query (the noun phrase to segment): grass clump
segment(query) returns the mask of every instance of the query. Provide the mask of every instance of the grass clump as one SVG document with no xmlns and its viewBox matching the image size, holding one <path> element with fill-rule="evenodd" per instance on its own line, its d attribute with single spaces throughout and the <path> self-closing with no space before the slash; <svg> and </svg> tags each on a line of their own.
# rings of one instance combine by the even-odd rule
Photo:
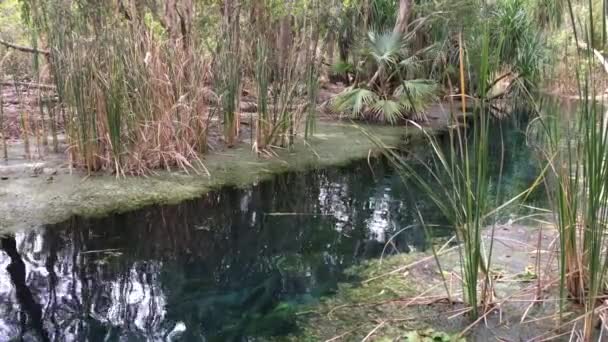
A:
<svg viewBox="0 0 608 342">
<path fill-rule="evenodd" d="M 598 45 L 598 33 L 594 24 L 594 13 L 602 10 L 594 7 L 594 2 L 589 1 L 588 18 L 577 18 L 574 3 L 568 0 L 564 2 L 568 9 L 573 30 L 571 34 L 577 47 L 581 49 L 577 55 L 577 79 L 579 96 L 581 100 L 575 112 L 571 115 L 562 114 L 559 107 L 550 106 L 542 116 L 530 127 L 530 131 L 538 134 L 544 143 L 541 152 L 547 162 L 550 172 L 545 183 L 551 201 L 555 223 L 559 233 L 559 259 L 560 317 L 567 312 L 568 299 L 584 306 L 585 314 L 574 320 L 575 323 L 582 322 L 577 330 L 581 340 L 590 341 L 596 338 L 598 322 L 603 316 L 602 299 L 608 289 L 606 282 L 606 272 L 608 268 L 608 258 L 606 237 L 608 220 L 608 128 L 606 117 L 606 108 L 603 103 L 595 101 L 598 90 L 594 87 L 598 80 L 606 77 L 597 75 L 583 66 L 591 64 L 596 52 L 593 47 Z M 578 21 L 587 21 L 588 25 L 582 32 L 576 29 Z"/>
<path fill-rule="evenodd" d="M 150 12 L 124 8 L 113 2 L 93 2 L 82 0 L 72 4 L 61 1 L 50 1 L 43 3 L 23 1 L 34 26 L 44 35 L 50 50 L 49 62 L 60 99 L 64 105 L 65 125 L 71 159 L 74 164 L 85 167 L 88 171 L 109 170 L 119 174 L 143 174 L 158 168 L 171 168 L 192 169 L 200 163 L 199 154 L 205 148 L 209 114 L 205 103 L 208 66 L 202 54 L 191 44 L 183 43 L 191 36 L 156 35 L 149 20 Z M 183 25 L 188 26 L 188 18 L 182 18 Z M 109 15 L 123 11 L 123 16 Z"/>
</svg>

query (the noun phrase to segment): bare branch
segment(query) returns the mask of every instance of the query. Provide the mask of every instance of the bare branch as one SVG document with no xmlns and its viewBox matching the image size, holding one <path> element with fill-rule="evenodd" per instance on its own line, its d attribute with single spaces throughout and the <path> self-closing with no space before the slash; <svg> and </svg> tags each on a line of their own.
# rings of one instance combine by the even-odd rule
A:
<svg viewBox="0 0 608 342">
<path fill-rule="evenodd" d="M 5 46 L 9 48 L 15 49 L 19 51 L 30 53 L 41 54 L 47 56 L 51 53 L 47 50 L 44 50 L 32 48 L 30 47 L 22 46 L 0 39 L 0 44 Z"/>
<path fill-rule="evenodd" d="M 605 71 L 608 73 L 608 62 L 601 52 L 587 45 L 586 43 L 582 42 L 578 42 L 578 47 L 581 49 L 590 49 L 598 60 L 602 65 Z"/>
<path fill-rule="evenodd" d="M 34 83 L 25 82 L 11 81 L 0 81 L 0 86 L 13 86 L 11 87 L 19 86 L 23 86 L 29 88 L 34 88 L 46 90 L 54 90 L 57 88 L 53 85 Z"/>
</svg>

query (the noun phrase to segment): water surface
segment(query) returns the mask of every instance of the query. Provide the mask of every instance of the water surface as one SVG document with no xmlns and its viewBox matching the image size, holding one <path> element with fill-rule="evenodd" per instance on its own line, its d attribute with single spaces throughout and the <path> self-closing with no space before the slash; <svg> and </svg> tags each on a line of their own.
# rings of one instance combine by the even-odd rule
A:
<svg viewBox="0 0 608 342">
<path fill-rule="evenodd" d="M 369 165 L 367 161 L 356 162 L 347 167 L 301 173 L 288 173 L 245 189 L 230 188 L 210 193 L 202 198 L 173 206 L 156 206 L 130 213 L 92 220 L 76 218 L 61 224 L 23 232 L 2 238 L 0 248 L 0 341 L 22 338 L 27 341 L 45 340 L 138 341 L 253 341 L 297 331 L 294 317 L 298 304 L 314 302 L 321 296 L 332 295 L 340 281 L 355 281 L 344 276 L 345 269 L 366 259 L 426 247 L 425 233 L 419 226 L 406 229 L 387 245 L 394 233 L 418 222 L 415 206 L 421 210 L 427 223 L 445 223 L 436 209 L 417 191 L 413 191 L 379 159 Z M 524 144 L 525 140 L 516 122 L 508 125 L 505 135 L 508 147 L 500 163 L 501 148 L 493 147 L 493 169 L 504 163 L 504 180 L 509 190 L 501 192 L 502 198 L 518 192 L 534 180 L 536 166 Z M 448 235 L 450 230 L 434 231 L 438 235 Z"/>
</svg>

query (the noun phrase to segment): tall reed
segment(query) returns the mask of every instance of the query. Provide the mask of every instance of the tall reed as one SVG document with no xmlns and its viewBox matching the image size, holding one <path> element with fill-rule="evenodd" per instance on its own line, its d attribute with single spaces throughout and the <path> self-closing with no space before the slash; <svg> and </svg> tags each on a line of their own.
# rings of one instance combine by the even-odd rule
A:
<svg viewBox="0 0 608 342">
<path fill-rule="evenodd" d="M 452 226 L 459 243 L 459 247 L 462 275 L 462 287 L 465 301 L 470 305 L 470 315 L 474 320 L 480 315 L 480 306 L 485 311 L 493 301 L 493 288 L 490 274 L 491 254 L 491 244 L 488 251 L 484 251 L 482 234 L 490 215 L 501 207 L 493 207 L 489 193 L 490 184 L 489 165 L 489 142 L 490 136 L 489 127 L 491 116 L 486 101 L 488 78 L 496 64 L 495 59 L 489 52 L 490 33 L 487 25 L 482 35 L 478 69 L 478 98 L 472 117 L 465 120 L 464 125 L 454 125 L 448 130 L 449 142 L 447 146 L 441 143 L 435 135 L 412 121 L 414 126 L 420 129 L 428 142 L 432 152 L 432 161 L 418 160 L 422 165 L 423 172 L 415 168 L 411 161 L 392 149 L 384 149 L 387 156 L 407 182 L 412 182 L 424 196 L 428 196 Z M 465 84 L 469 66 L 463 39 L 459 35 L 460 57 L 460 72 L 461 84 Z M 462 86 L 461 101 L 465 111 L 468 96 Z"/>
<path fill-rule="evenodd" d="M 270 75 L 269 64 L 269 53 L 266 44 L 263 40 L 258 40 L 256 48 L 256 55 L 255 76 L 257 96 L 258 106 L 257 105 L 256 136 L 254 150 L 264 150 L 269 142 L 268 139 L 270 133 L 271 125 L 269 113 L 269 100 L 268 96 L 269 90 L 269 79 Z"/>
<path fill-rule="evenodd" d="M 595 78 L 602 77 L 580 66 L 593 64 L 594 54 L 592 43 L 596 34 L 593 23 L 593 12 L 602 10 L 593 8 L 593 3 L 589 1 L 589 26 L 583 30 L 585 34 L 581 36 L 574 10 L 572 1 L 568 0 L 567 4 L 572 28 L 571 34 L 574 42 L 579 49 L 575 60 L 580 101 L 575 112 L 568 115 L 558 107 L 552 106 L 531 127 L 539 132 L 544 143 L 542 152 L 552 172 L 545 184 L 554 210 L 555 222 L 559 235 L 560 313 L 566 312 L 567 298 L 584 305 L 585 311 L 583 322 L 582 336 L 585 341 L 593 340 L 598 314 L 596 310 L 602 297 L 607 289 L 606 282 L 606 272 L 608 268 L 608 257 L 606 239 L 608 220 L 608 164 L 606 160 L 608 153 L 608 129 L 605 104 L 595 101 L 598 90 L 593 88 Z"/>
<path fill-rule="evenodd" d="M 546 184 L 554 210 L 555 220 L 559 236 L 560 298 L 560 312 L 566 312 L 567 298 L 584 305 L 586 313 L 584 317 L 583 332 L 584 339 L 590 342 L 598 315 L 595 311 L 606 288 L 605 277 L 608 266 L 608 255 L 606 251 L 606 239 L 608 219 L 608 164 L 606 160 L 608 153 L 608 128 L 605 124 L 605 107 L 588 96 L 595 93 L 588 88 L 589 81 L 584 79 L 582 89 L 583 99 L 572 117 L 565 116 L 559 109 L 552 108 L 538 123 L 545 138 L 544 153 L 552 171 L 551 175 Z"/>
<path fill-rule="evenodd" d="M 8 133 L 5 127 L 4 103 L 3 94 L 3 90 L 0 85 L 0 134 L 2 138 L 2 142 L 3 158 L 8 161 L 8 147 L 7 145 Z M 4 68 L 4 63 L 8 57 L 10 53 L 6 53 L 0 61 L 0 73 Z"/>
<path fill-rule="evenodd" d="M 0 135 L 2 140 L 2 144 L 3 156 L 4 160 L 8 160 L 8 153 L 7 138 L 8 140 L 7 133 L 5 127 L 4 106 L 3 93 L 1 88 L 0 91 Z"/>
<path fill-rule="evenodd" d="M 220 41 L 219 51 L 216 62 L 218 72 L 216 75 L 216 87 L 219 97 L 219 105 L 221 110 L 224 123 L 224 136 L 227 144 L 230 148 L 235 145 L 238 134 L 239 126 L 239 110 L 238 106 L 240 97 L 241 77 L 241 69 L 240 46 L 237 19 L 234 20 L 224 25 Z"/>
<path fill-rule="evenodd" d="M 303 123 L 305 138 L 310 137 L 314 132 L 316 117 L 316 102 L 318 91 L 318 82 L 317 77 L 318 61 L 316 54 L 318 36 L 308 30 L 311 24 L 308 18 L 295 16 L 293 26 L 297 28 L 289 40 L 282 48 L 280 52 L 273 52 L 268 47 L 273 45 L 269 37 L 262 35 L 258 40 L 256 51 L 254 75 L 258 100 L 258 117 L 256 127 L 256 144 L 253 148 L 259 152 L 278 146 L 288 147 L 293 144 Z M 306 103 L 298 102 L 298 98 L 306 98 Z M 302 51 L 306 51 L 304 57 Z"/>
<path fill-rule="evenodd" d="M 121 16 L 116 2 L 93 2 L 81 0 L 76 7 L 59 0 L 43 2 L 29 1 L 32 22 L 44 36 L 51 52 L 49 62 L 60 100 L 65 108 L 65 126 L 71 160 L 91 171 L 109 170 L 119 174 L 142 174 L 158 168 L 179 168 L 198 171 L 201 166 L 200 153 L 204 151 L 209 114 L 205 100 L 208 66 L 201 51 L 193 44 L 179 45 L 165 34 L 157 35 L 142 18 L 131 17 L 130 21 Z"/>
<path fill-rule="evenodd" d="M 314 60 L 309 63 L 308 69 L 306 74 L 307 98 L 307 112 L 305 126 L 305 130 L 304 137 L 307 138 L 311 137 L 314 133 L 316 128 L 317 114 L 317 105 L 318 88 L 319 86 L 317 69 Z"/>
</svg>

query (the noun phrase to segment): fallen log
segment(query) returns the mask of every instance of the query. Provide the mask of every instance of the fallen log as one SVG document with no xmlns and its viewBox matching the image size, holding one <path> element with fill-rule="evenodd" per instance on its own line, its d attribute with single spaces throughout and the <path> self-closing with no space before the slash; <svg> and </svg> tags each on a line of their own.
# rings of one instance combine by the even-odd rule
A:
<svg viewBox="0 0 608 342">
<path fill-rule="evenodd" d="M 46 56 L 50 55 L 50 52 L 47 50 L 38 49 L 19 45 L 12 43 L 2 39 L 0 39 L 0 44 L 13 49 L 20 51 L 29 53 L 42 54 Z"/>
<path fill-rule="evenodd" d="M 0 85 L 3 86 L 15 87 L 15 86 L 19 87 L 20 86 L 29 88 L 33 88 L 47 90 L 55 90 L 56 88 L 54 85 L 25 82 L 13 81 L 0 81 Z"/>
</svg>

